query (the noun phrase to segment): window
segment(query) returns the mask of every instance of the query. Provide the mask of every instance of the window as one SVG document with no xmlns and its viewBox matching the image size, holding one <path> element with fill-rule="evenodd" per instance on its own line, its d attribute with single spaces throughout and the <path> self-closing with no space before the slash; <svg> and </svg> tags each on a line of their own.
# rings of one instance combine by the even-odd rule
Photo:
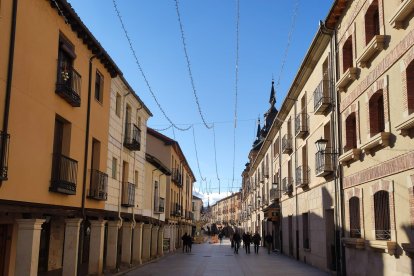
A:
<svg viewBox="0 0 414 276">
<path fill-rule="evenodd" d="M 407 84 L 407 100 L 408 110 L 408 114 L 410 114 L 414 113 L 414 61 L 412 61 L 408 66 L 406 70 Z"/>
<path fill-rule="evenodd" d="M 275 142 L 274 145 L 274 157 L 276 157 L 279 153 L 279 137 L 278 137 Z"/>
<path fill-rule="evenodd" d="M 159 211 L 159 183 L 158 181 L 154 181 L 154 209 L 155 211 Z"/>
<path fill-rule="evenodd" d="M 378 133 L 383 132 L 385 128 L 384 109 L 384 103 L 382 90 L 379 90 L 373 95 L 369 101 L 369 113 L 370 129 L 370 133 L 372 137 Z"/>
<path fill-rule="evenodd" d="M 352 35 L 348 37 L 348 38 L 344 44 L 342 49 L 343 59 L 343 72 L 345 72 L 350 68 L 352 67 L 353 63 L 353 59 L 352 40 Z"/>
<path fill-rule="evenodd" d="M 391 240 L 390 221 L 390 217 L 389 196 L 389 192 L 381 190 L 375 193 L 374 196 L 374 201 L 375 223 L 375 236 L 376 240 Z"/>
<path fill-rule="evenodd" d="M 121 113 L 121 96 L 118 92 L 116 95 L 116 101 L 115 112 L 118 117 L 120 117 Z"/>
<path fill-rule="evenodd" d="M 118 159 L 114 158 L 112 160 L 112 177 L 113 179 L 117 179 L 117 173 L 118 175 L 117 170 L 117 160 Z"/>
<path fill-rule="evenodd" d="M 95 99 L 100 102 L 102 103 L 103 101 L 103 77 L 101 73 L 97 70 L 96 72 L 95 83 Z"/>
<path fill-rule="evenodd" d="M 366 44 L 367 44 L 372 40 L 375 35 L 379 35 L 380 31 L 379 17 L 378 0 L 374 0 L 369 7 L 365 15 L 365 32 Z"/>
<path fill-rule="evenodd" d="M 349 201 L 349 206 L 350 226 L 350 237 L 353 238 L 359 238 L 361 237 L 360 216 L 360 205 L 359 198 L 354 196 Z"/>
<path fill-rule="evenodd" d="M 303 248 L 308 249 L 310 248 L 309 237 L 309 215 L 308 213 L 304 213 L 302 214 L 303 230 Z"/>
<path fill-rule="evenodd" d="M 356 120 L 356 116 L 355 112 L 352 112 L 347 118 L 345 122 L 346 128 L 346 141 L 345 150 L 354 149 L 352 148 L 357 148 L 357 137 Z"/>
</svg>

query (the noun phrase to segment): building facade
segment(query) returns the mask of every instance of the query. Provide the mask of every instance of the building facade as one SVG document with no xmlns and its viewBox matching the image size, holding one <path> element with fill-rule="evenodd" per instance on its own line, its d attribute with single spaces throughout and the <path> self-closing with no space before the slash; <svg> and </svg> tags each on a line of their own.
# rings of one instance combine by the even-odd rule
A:
<svg viewBox="0 0 414 276">
<path fill-rule="evenodd" d="M 194 222 L 200 222 L 201 220 L 201 216 L 203 209 L 203 203 L 202 199 L 198 197 L 193 195 L 192 198 L 192 210 L 194 218 Z"/>
<path fill-rule="evenodd" d="M 237 192 L 230 195 L 218 201 L 211 206 L 211 223 L 215 223 L 218 227 L 231 226 L 238 227 L 240 226 L 241 202 L 241 192 Z"/>
</svg>

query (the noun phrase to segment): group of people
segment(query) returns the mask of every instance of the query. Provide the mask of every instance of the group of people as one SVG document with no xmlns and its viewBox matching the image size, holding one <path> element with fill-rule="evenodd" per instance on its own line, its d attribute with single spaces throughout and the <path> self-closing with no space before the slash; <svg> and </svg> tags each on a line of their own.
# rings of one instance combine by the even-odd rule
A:
<svg viewBox="0 0 414 276">
<path fill-rule="evenodd" d="M 183 244 L 183 253 L 186 252 L 186 253 L 191 252 L 192 247 L 192 243 L 193 243 L 191 235 L 189 235 L 186 233 L 182 236 L 181 240 L 182 238 Z"/>
<path fill-rule="evenodd" d="M 232 247 L 234 247 L 234 253 L 237 254 L 240 247 L 241 239 L 243 242 L 243 246 L 245 249 L 246 254 L 250 254 L 250 244 L 253 243 L 254 247 L 254 251 L 256 255 L 257 253 L 258 255 L 261 238 L 260 234 L 256 231 L 254 235 L 252 236 L 249 232 L 245 233 L 243 233 L 241 237 L 237 230 L 233 235 L 231 240 L 232 244 Z M 268 253 L 269 255 L 270 253 L 272 248 L 273 238 L 272 236 L 269 232 L 265 237 L 265 241 Z"/>
</svg>

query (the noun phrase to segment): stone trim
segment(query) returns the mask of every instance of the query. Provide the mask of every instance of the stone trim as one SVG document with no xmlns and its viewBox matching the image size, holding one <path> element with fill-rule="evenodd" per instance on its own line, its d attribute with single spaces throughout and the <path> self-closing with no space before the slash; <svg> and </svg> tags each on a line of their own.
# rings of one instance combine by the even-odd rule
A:
<svg viewBox="0 0 414 276">
<path fill-rule="evenodd" d="M 343 40 L 344 36 L 347 37 L 349 36 L 346 35 L 349 29 L 354 22 L 356 17 L 359 13 L 367 0 L 359 0 L 356 4 L 353 11 L 352 10 L 352 15 L 349 19 L 345 24 L 340 24 L 344 26 L 343 28 L 339 28 L 338 33 L 338 41 L 340 42 Z"/>
<path fill-rule="evenodd" d="M 371 208 L 371 223 L 373 239 L 375 240 L 375 217 L 374 198 L 374 194 L 379 191 L 387 191 L 389 196 L 390 223 L 391 238 L 391 242 L 396 240 L 396 232 L 395 213 L 394 190 L 394 181 L 392 180 L 386 180 L 382 179 L 372 184 L 371 184 L 370 188 L 371 192 L 370 196 Z"/>
<path fill-rule="evenodd" d="M 404 58 L 400 61 L 400 66 L 401 78 L 402 88 L 403 106 L 402 104 L 403 111 L 403 115 L 405 118 L 409 116 L 408 103 L 408 93 L 407 82 L 407 78 L 406 71 L 407 73 L 407 68 L 414 59 L 414 48 L 413 48 L 409 51 L 408 51 Z"/>
<path fill-rule="evenodd" d="M 414 168 L 414 151 L 412 151 L 394 158 L 377 165 L 371 167 L 353 174 L 344 178 L 343 182 L 344 188 L 348 188 L 352 187 L 374 180 L 381 178 L 404 171 L 410 169 Z"/>
<path fill-rule="evenodd" d="M 413 229 L 414 231 L 414 174 L 407 176 L 407 184 L 409 193 L 409 197 L 410 215 L 410 219 L 411 229 Z"/>
<path fill-rule="evenodd" d="M 380 35 L 384 34 L 385 29 L 384 22 L 383 3 L 383 1 L 382 0 L 378 0 L 378 9 L 379 15 Z M 361 14 L 365 17 L 365 15 L 370 6 L 374 0 L 369 0 L 365 2 L 361 10 Z M 366 36 L 364 35 L 363 37 L 364 41 L 364 45 L 368 45 L 366 44 L 370 41 L 366 41 Z M 363 23 L 365 24 L 365 22 Z M 365 25 L 364 26 L 365 29 Z"/>
<path fill-rule="evenodd" d="M 414 45 L 414 28 L 391 50 L 390 50 L 388 54 L 368 75 L 365 79 L 361 80 L 355 89 L 347 94 L 347 96 L 341 101 L 341 105 L 340 110 L 341 113 L 351 104 L 384 73 Z"/>
<path fill-rule="evenodd" d="M 356 124 L 357 144 L 358 148 L 359 147 L 361 143 L 361 139 L 360 126 L 359 102 L 355 102 L 352 104 L 343 112 L 342 117 L 342 124 L 343 128 L 342 135 L 342 141 L 345 141 L 346 143 L 346 120 L 350 114 L 351 115 L 354 111 L 355 112 Z"/>
</svg>

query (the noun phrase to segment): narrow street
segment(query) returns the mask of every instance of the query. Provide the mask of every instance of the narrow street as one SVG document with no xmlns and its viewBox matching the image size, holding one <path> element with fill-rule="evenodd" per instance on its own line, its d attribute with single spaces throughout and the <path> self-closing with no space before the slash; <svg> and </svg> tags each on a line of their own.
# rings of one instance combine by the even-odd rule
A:
<svg viewBox="0 0 414 276">
<path fill-rule="evenodd" d="M 174 254 L 170 255 L 131 271 L 125 275 L 185 275 L 213 275 L 217 276 L 236 275 L 254 275 L 258 276 L 267 275 L 305 275 L 309 276 L 316 275 L 328 275 L 328 274 L 303 263 L 282 255 L 273 253 L 268 255 L 265 248 L 260 247 L 258 255 L 254 253 L 253 245 L 251 248 L 251 255 L 246 255 L 243 248 L 241 247 L 238 254 L 234 254 L 228 239 L 224 239 L 222 244 L 211 244 L 207 243 L 201 244 L 193 244 L 192 253 L 182 253 L 182 251 L 178 251 Z"/>
</svg>

